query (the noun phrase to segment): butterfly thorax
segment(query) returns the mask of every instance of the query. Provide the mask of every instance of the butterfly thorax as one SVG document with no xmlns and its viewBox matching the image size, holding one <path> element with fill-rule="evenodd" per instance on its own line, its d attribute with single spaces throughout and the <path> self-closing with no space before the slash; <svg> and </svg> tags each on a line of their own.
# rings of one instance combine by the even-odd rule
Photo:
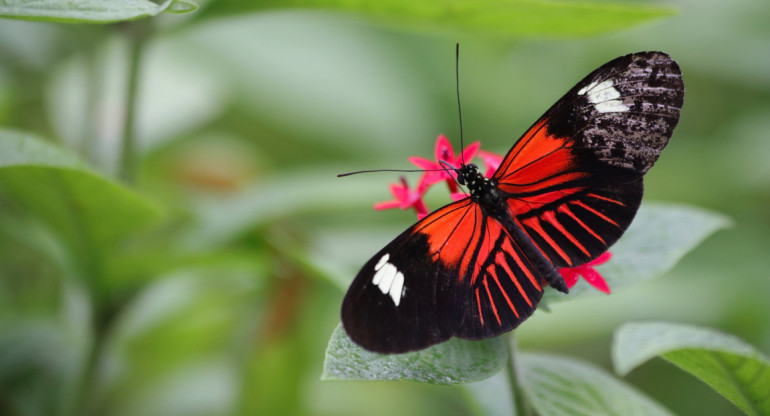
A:
<svg viewBox="0 0 770 416">
<path fill-rule="evenodd" d="M 459 169 L 457 181 L 461 185 L 465 185 L 468 187 L 472 200 L 480 204 L 487 212 L 496 217 L 503 215 L 507 212 L 505 200 L 502 196 L 495 180 L 484 176 L 475 164 L 468 164 L 463 166 Z"/>
</svg>

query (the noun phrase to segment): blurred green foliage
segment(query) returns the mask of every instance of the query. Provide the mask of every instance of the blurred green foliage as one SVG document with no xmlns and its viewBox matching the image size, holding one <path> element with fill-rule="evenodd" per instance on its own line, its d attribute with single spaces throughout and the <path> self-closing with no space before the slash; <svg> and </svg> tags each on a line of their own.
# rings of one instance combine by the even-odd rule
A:
<svg viewBox="0 0 770 416">
<path fill-rule="evenodd" d="M 105 22 L 154 15 L 137 21 L 95 25 L 0 20 L 0 298 L 0 415 L 360 415 L 485 414 L 496 400 L 478 404 L 460 387 L 378 382 L 320 382 L 324 351 L 336 324 L 344 288 L 365 259 L 414 220 L 410 212 L 372 212 L 371 203 L 389 198 L 387 173 L 336 179 L 333 174 L 360 169 L 407 166 L 407 155 L 430 155 L 437 134 L 459 137 L 454 96 L 454 42 L 462 42 L 461 83 L 466 137 L 499 154 L 507 150 L 522 131 L 581 77 L 608 59 L 638 50 L 665 50 L 681 63 L 687 92 L 681 123 L 662 158 L 646 178 L 646 199 L 690 203 L 728 214 L 735 226 L 711 238 L 664 278 L 602 296 L 555 304 L 550 313 L 540 311 L 516 332 L 521 348 L 563 353 L 609 368 L 610 333 L 623 322 L 641 319 L 680 321 L 720 328 L 767 352 L 770 348 L 770 284 L 767 252 L 770 242 L 770 28 L 770 4 L 751 0 L 647 3 L 508 1 L 447 3 L 467 12 L 435 17 L 436 1 L 390 2 L 295 1 L 287 11 L 270 2 L 202 1 L 196 13 L 172 15 L 161 10 L 189 11 L 189 2 L 98 2 L 149 8 L 146 13 L 95 18 L 82 13 L 58 21 Z M 688 375 L 658 360 L 634 370 L 625 380 L 678 414 L 741 414 L 730 403 Z M 532 355 L 529 368 L 565 365 L 579 373 L 582 366 Z M 21 0 L 0 5 L 0 16 L 17 18 Z M 117 178 L 127 163 L 137 172 L 128 182 Z M 432 208 L 447 200 L 437 193 L 428 197 Z M 497 390 L 483 381 L 470 389 Z M 61 5 L 68 2 L 50 0 L 35 3 Z"/>
</svg>

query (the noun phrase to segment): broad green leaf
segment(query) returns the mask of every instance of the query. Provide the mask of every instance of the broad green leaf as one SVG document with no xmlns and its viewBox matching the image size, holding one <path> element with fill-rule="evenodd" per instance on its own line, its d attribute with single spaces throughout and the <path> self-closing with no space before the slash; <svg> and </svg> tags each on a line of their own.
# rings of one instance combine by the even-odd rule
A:
<svg viewBox="0 0 770 416">
<path fill-rule="evenodd" d="M 156 15 L 167 10 L 176 13 L 184 13 L 193 11 L 198 7 L 189 1 L 165 0 L 159 4 L 146 0 L 39 0 L 35 1 L 23 0 L 5 0 L 0 3 L 0 17 L 28 20 L 49 21 L 69 23 L 103 23 L 137 19 Z"/>
<path fill-rule="evenodd" d="M 471 341 L 454 338 L 448 341 L 420 351 L 394 355 L 377 354 L 364 350 L 351 341 L 340 324 L 332 335 L 327 348 L 322 376 L 322 380 L 409 380 L 435 384 L 451 384 L 472 382 L 485 379 L 497 373 L 507 361 L 507 355 L 504 336 L 481 341 Z"/>
<path fill-rule="evenodd" d="M 657 322 L 628 323 L 616 331 L 613 344 L 612 357 L 617 374 L 625 375 L 641 364 L 657 356 L 661 357 L 699 378 L 732 402 L 747 414 L 753 416 L 770 415 L 770 359 L 748 344 L 737 338 L 711 329 L 680 324 Z"/>
<path fill-rule="evenodd" d="M 422 1 L 404 0 L 382 0 L 378 1 L 356 0 L 277 0 L 271 1 L 253 0 L 237 2 L 214 2 L 206 12 L 215 14 L 228 13 L 242 13 L 248 11 L 276 8 L 284 8 L 332 10 L 364 16 L 392 26 L 413 30 L 432 32 L 446 32 L 450 30 L 470 31 L 503 37 L 544 36 L 552 37 L 587 36 L 623 29 L 673 14 L 671 9 L 651 6 L 583 1 L 492 0 L 457 0 L 453 1 L 435 0 Z"/>
<path fill-rule="evenodd" d="M 669 411 L 637 390 L 592 365 L 563 357 L 542 354 L 524 353 L 519 356 L 518 374 L 523 389 L 530 402 L 538 414 L 553 416 L 591 415 L 622 416 L 634 415 L 638 416 L 671 415 Z"/>
<path fill-rule="evenodd" d="M 712 233 L 729 225 L 730 221 L 725 216 L 691 206 L 668 204 L 647 204 L 642 205 L 630 227 L 618 242 L 609 249 L 614 255 L 607 263 L 596 267 L 613 291 L 649 279 L 659 277 L 674 266 L 684 255 L 693 249 Z M 581 279 L 567 296 L 549 289 L 546 293 L 545 300 L 550 301 L 570 300 L 581 296 L 602 294 Z"/>
<path fill-rule="evenodd" d="M 99 262 L 99 255 L 111 245 L 130 234 L 148 226 L 159 218 L 160 210 L 137 194 L 89 169 L 73 155 L 29 135 L 0 129 L 0 191 L 12 206 L 18 207 L 43 221 L 64 241 L 70 245 L 76 255 L 93 266 Z"/>
</svg>

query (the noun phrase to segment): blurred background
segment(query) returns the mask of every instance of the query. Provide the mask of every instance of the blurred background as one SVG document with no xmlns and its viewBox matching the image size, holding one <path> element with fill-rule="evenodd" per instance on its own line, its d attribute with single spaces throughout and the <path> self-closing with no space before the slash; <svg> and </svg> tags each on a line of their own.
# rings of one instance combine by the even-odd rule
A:
<svg viewBox="0 0 770 416">
<path fill-rule="evenodd" d="M 0 127 L 31 133 L 74 154 L 152 208 L 154 218 L 108 246 L 78 250 L 15 198 L 7 179 L 0 180 L 0 414 L 7 415 L 361 415 L 478 414 L 462 387 L 442 387 L 403 382 L 320 382 L 325 346 L 339 319 L 339 308 L 345 289 L 363 261 L 415 220 L 412 211 L 373 212 L 372 203 L 391 199 L 387 186 L 399 177 L 388 172 L 337 179 L 336 173 L 375 168 L 409 168 L 407 156 L 431 157 L 437 134 L 444 133 L 457 145 L 459 136 L 455 97 L 454 46 L 461 41 L 460 75 L 465 141 L 481 140 L 483 149 L 503 154 L 537 117 L 587 73 L 612 58 L 641 50 L 665 50 L 681 64 L 687 93 L 679 127 L 655 169 L 647 175 L 645 200 L 687 203 L 728 214 L 734 225 L 707 240 L 664 277 L 615 293 L 554 305 L 550 313 L 540 311 L 517 331 L 521 349 L 547 351 L 584 359 L 609 369 L 611 331 L 626 321 L 646 319 L 684 322 L 720 328 L 770 353 L 770 34 L 770 3 L 761 1 L 676 0 L 665 2 L 676 14 L 600 33 L 551 33 L 502 35 L 372 21 L 357 15 L 320 10 L 280 10 L 202 1 L 198 12 L 108 25 L 73 25 L 0 20 Z M 740 414 L 734 407 L 702 383 L 658 359 L 634 371 L 626 380 L 678 414 Z M 130 171 L 125 171 L 122 142 L 127 118 L 138 151 Z M 438 191 L 427 198 L 432 209 L 449 200 Z M 82 274 L 83 259 L 99 258 L 99 267 Z M 127 221 L 116 204 L 110 223 Z M 136 94 L 129 100 L 132 73 L 136 74 Z M 35 202 L 46 211 L 44 193 Z M 134 115 L 126 110 L 135 98 Z"/>
</svg>

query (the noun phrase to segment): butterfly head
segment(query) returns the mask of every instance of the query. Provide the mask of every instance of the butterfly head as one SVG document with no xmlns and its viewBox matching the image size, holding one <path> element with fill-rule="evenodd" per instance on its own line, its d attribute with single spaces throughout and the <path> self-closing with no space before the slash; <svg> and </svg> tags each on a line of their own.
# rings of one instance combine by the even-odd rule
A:
<svg viewBox="0 0 770 416">
<path fill-rule="evenodd" d="M 470 163 L 472 164 L 463 165 L 460 169 L 456 169 L 457 175 L 457 182 L 461 185 L 468 186 L 470 193 L 474 194 L 482 190 L 494 185 L 489 178 L 486 178 L 480 171 L 477 165 Z"/>
<path fill-rule="evenodd" d="M 474 164 L 470 163 L 472 164 L 462 165 L 460 169 L 455 169 L 457 175 L 457 182 L 461 185 L 465 186 L 475 181 L 475 178 L 479 176 L 480 173 L 478 167 Z"/>
</svg>

